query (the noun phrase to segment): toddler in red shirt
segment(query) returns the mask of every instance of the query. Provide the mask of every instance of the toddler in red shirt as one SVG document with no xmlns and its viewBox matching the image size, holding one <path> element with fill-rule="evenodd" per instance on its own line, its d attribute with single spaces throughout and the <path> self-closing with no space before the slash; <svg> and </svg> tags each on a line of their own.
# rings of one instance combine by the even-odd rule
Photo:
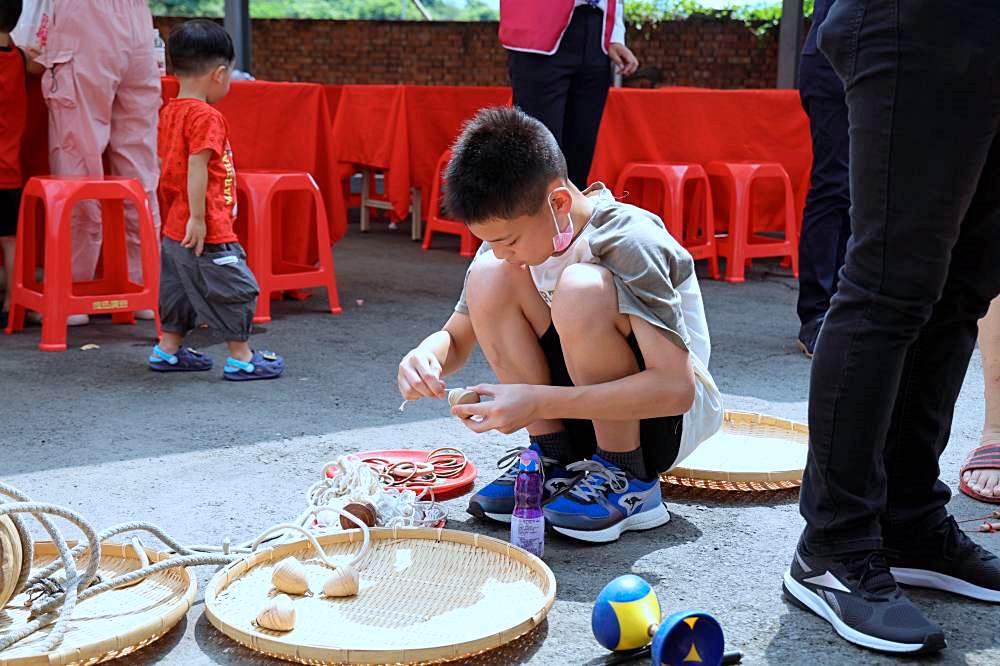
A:
<svg viewBox="0 0 1000 666">
<path fill-rule="evenodd" d="M 205 323 L 225 338 L 230 352 L 222 374 L 226 380 L 239 381 L 277 378 L 284 370 L 284 359 L 270 352 L 251 350 L 249 340 L 259 287 L 233 229 L 236 213 L 236 176 L 226 120 L 212 105 L 227 95 L 234 58 L 233 42 L 224 29 L 211 21 L 194 19 L 172 30 L 168 47 L 173 70 L 180 82 L 179 95 L 161 110 L 157 151 L 161 162 L 160 192 L 164 207 L 159 304 L 162 337 L 149 358 L 149 369 L 161 372 L 210 370 L 213 359 L 182 346 L 185 335 L 199 324 Z"/>
<path fill-rule="evenodd" d="M 13 281 L 15 244 L 23 179 L 20 166 L 20 151 L 27 118 L 26 70 L 27 62 L 23 52 L 17 48 L 10 36 L 20 17 L 22 3 L 18 0 L 0 2 L 0 246 L 6 277 L 6 289 L 0 312 L 0 328 L 6 327 Z"/>
</svg>

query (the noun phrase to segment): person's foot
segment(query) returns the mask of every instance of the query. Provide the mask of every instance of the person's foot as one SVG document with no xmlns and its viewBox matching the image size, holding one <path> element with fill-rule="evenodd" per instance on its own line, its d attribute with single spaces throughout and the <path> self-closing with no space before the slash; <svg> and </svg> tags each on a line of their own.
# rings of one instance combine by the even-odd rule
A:
<svg viewBox="0 0 1000 666">
<path fill-rule="evenodd" d="M 514 496 L 514 484 L 517 473 L 517 461 L 521 452 L 527 448 L 537 452 L 542 463 L 545 482 L 543 486 L 543 502 L 570 485 L 573 474 L 560 464 L 558 460 L 543 455 L 540 447 L 533 444 L 528 447 L 518 447 L 510 449 L 498 461 L 498 467 L 505 470 L 499 477 L 476 493 L 471 499 L 467 509 L 468 513 L 480 519 L 487 518 L 500 522 L 510 523 L 515 501 Z"/>
<path fill-rule="evenodd" d="M 90 324 L 90 319 L 88 315 L 84 314 L 76 314 L 74 315 L 69 315 L 66 322 L 67 326 L 82 326 Z"/>
<path fill-rule="evenodd" d="M 877 651 L 896 653 L 926 653 L 938 651 L 947 646 L 942 629 L 926 618 L 899 588 L 882 553 L 875 551 L 842 558 L 825 558 L 804 553 L 800 544 L 796 550 L 790 569 L 784 574 L 783 593 L 791 603 L 818 616 L 829 623 L 838 635 L 851 643 Z"/>
<path fill-rule="evenodd" d="M 157 344 L 148 358 L 148 367 L 152 370 L 158 372 L 174 372 L 203 371 L 212 370 L 214 360 L 193 349 L 180 347 L 174 354 L 166 352 Z"/>
<path fill-rule="evenodd" d="M 951 516 L 937 528 L 915 537 L 893 542 L 886 538 L 885 551 L 894 577 L 901 584 L 945 591 L 979 600 L 1000 603 L 1000 558 L 977 544 L 960 528 Z"/>
<path fill-rule="evenodd" d="M 254 351 L 250 360 L 245 362 L 232 357 L 227 358 L 224 368 L 223 378 L 230 381 L 247 381 L 280 378 L 285 368 L 285 363 L 282 357 L 268 351 Z"/>
<path fill-rule="evenodd" d="M 670 515 L 663 503 L 658 479 L 643 481 L 596 455 L 592 459 L 567 465 L 569 473 L 586 473 L 576 483 L 543 506 L 545 519 L 554 531 L 579 540 L 596 543 L 616 541 L 624 531 L 645 530 L 661 526 L 670 520 Z"/>
<path fill-rule="evenodd" d="M 962 479 L 971 491 L 976 494 L 988 499 L 993 498 L 1000 500 L 1000 460 L 995 468 L 983 468 L 968 470 L 962 473 Z M 1000 431 L 990 429 L 982 434 L 979 446 L 1000 445 Z"/>
<path fill-rule="evenodd" d="M 799 349 L 807 358 L 812 359 L 817 341 L 825 315 L 801 326 L 797 338 L 797 345 Z"/>
</svg>

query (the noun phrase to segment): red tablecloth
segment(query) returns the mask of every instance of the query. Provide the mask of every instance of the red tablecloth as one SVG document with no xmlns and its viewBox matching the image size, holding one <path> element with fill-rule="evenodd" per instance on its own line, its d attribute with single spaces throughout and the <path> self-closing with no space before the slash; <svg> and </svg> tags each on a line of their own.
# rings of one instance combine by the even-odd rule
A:
<svg viewBox="0 0 1000 666">
<path fill-rule="evenodd" d="M 372 85 L 345 85 L 341 90 L 337 116 L 334 124 L 333 137 L 337 160 L 346 165 L 362 165 L 386 171 L 386 198 L 393 204 L 393 212 L 400 218 L 406 217 L 411 200 L 410 185 L 421 188 L 425 212 L 428 203 L 437 160 L 458 134 L 463 122 L 485 106 L 510 104 L 511 95 L 510 88 L 486 87 Z"/>
<path fill-rule="evenodd" d="M 333 121 L 329 106 L 333 93 L 319 84 L 253 82 L 234 82 L 229 95 L 217 105 L 229 121 L 233 148 L 237 169 L 282 169 L 306 171 L 312 174 L 323 194 L 329 222 L 331 242 L 336 243 L 346 232 L 347 224 L 346 211 L 339 183 L 339 167 L 331 158 L 330 132 Z M 30 122 L 24 143 L 23 159 L 26 177 L 48 172 L 47 114 L 37 80 L 30 83 L 29 98 Z M 307 214 L 305 199 L 296 197 L 283 203 L 285 224 L 282 231 L 282 245 L 286 255 L 293 260 L 310 260 L 304 248 L 311 247 L 316 228 Z M 176 79 L 166 77 L 163 81 L 163 100 L 176 96 L 178 88 Z"/>
<path fill-rule="evenodd" d="M 795 210 L 800 214 L 807 194 L 812 157 L 808 118 L 802 109 L 797 90 L 721 90 L 665 88 L 654 90 L 615 89 L 611 91 L 604 113 L 590 175 L 590 181 L 601 180 L 613 188 L 624 165 L 634 161 L 686 162 L 705 163 L 715 160 L 745 161 L 750 160 L 779 162 L 784 166 L 790 177 L 796 199 Z M 777 191 L 766 185 L 754 203 L 759 229 L 783 229 L 777 218 Z"/>
<path fill-rule="evenodd" d="M 385 196 L 393 205 L 393 211 L 400 220 L 406 216 L 410 198 L 409 191 L 410 181 L 406 126 L 403 110 L 404 85 L 344 85 L 341 90 L 338 111 L 333 124 L 332 139 L 336 160 L 344 166 L 362 165 L 386 172 Z"/>
<path fill-rule="evenodd" d="M 511 88 L 501 87 L 459 87 L 455 86 L 439 87 L 407 86 L 405 91 L 404 108 L 409 149 L 409 163 L 410 183 L 421 190 L 424 215 L 428 213 L 431 189 L 435 178 L 440 177 L 435 172 L 435 167 L 442 153 L 452 145 L 465 122 L 483 108 L 492 106 L 511 105 Z"/>
<path fill-rule="evenodd" d="M 305 83 L 251 82 L 233 82 L 230 94 L 216 105 L 229 122 L 236 169 L 283 169 L 305 171 L 312 174 L 323 195 L 329 222 L 331 243 L 336 243 L 346 232 L 347 224 L 346 211 L 339 180 L 339 169 L 331 159 L 330 128 L 333 122 L 329 106 L 331 96 L 321 85 Z M 306 216 L 305 199 L 289 200 L 281 217 L 285 220 L 299 220 L 298 224 L 285 224 L 282 235 L 284 247 L 300 255 L 300 248 L 310 247 L 315 228 Z M 177 96 L 178 84 L 174 78 L 164 79 L 163 95 L 165 100 Z"/>
</svg>

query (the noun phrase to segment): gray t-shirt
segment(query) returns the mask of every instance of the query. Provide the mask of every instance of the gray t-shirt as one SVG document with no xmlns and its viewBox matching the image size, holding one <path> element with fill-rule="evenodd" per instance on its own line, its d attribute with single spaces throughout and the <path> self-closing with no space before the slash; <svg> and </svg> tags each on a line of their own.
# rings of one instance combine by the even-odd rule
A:
<svg viewBox="0 0 1000 666">
<path fill-rule="evenodd" d="M 694 262 L 689 253 L 668 233 L 659 217 L 638 207 L 617 202 L 604 184 L 596 183 L 586 191 L 594 206 L 591 218 L 564 255 L 551 258 L 540 266 L 532 268 L 532 275 L 545 301 L 551 303 L 551 283 L 554 271 L 548 269 L 550 264 L 557 265 L 559 270 L 572 263 L 585 262 L 596 263 L 606 268 L 613 274 L 618 289 L 619 311 L 624 314 L 639 316 L 665 331 L 673 342 L 688 351 L 691 339 L 685 319 L 684 305 L 676 287 L 688 281 L 694 274 Z M 468 315 L 465 287 L 454 310 Z M 483 243 L 472 263 L 491 250 L 488 243 Z"/>
</svg>

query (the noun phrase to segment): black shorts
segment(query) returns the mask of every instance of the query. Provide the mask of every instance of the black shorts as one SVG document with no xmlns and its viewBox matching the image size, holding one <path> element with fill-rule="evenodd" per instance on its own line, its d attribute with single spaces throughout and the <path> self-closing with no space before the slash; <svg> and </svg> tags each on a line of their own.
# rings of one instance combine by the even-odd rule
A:
<svg viewBox="0 0 1000 666">
<path fill-rule="evenodd" d="M 668 470 L 676 464 L 681 440 L 683 415 L 640 420 L 640 443 L 648 471 L 660 473 Z M 550 326 L 544 335 L 539 339 L 550 370 L 552 386 L 573 386 L 566 364 L 558 334 L 554 326 Z M 575 460 L 589 459 L 596 452 L 597 440 L 592 421 L 584 420 L 564 419 L 563 422 L 569 434 Z M 630 334 L 627 341 L 634 354 L 640 370 L 645 370 L 644 359 L 634 334 Z"/>
<path fill-rule="evenodd" d="M 22 191 L 19 189 L 0 189 L 0 237 L 15 236 L 17 232 L 18 218 Z"/>
<path fill-rule="evenodd" d="M 227 341 L 247 341 L 250 336 L 259 288 L 255 277 L 247 265 L 245 253 L 239 243 L 205 244 L 200 257 L 171 238 L 164 237 L 161 246 L 161 263 L 159 305 L 162 331 L 185 335 L 201 323 L 207 324 Z"/>
</svg>

